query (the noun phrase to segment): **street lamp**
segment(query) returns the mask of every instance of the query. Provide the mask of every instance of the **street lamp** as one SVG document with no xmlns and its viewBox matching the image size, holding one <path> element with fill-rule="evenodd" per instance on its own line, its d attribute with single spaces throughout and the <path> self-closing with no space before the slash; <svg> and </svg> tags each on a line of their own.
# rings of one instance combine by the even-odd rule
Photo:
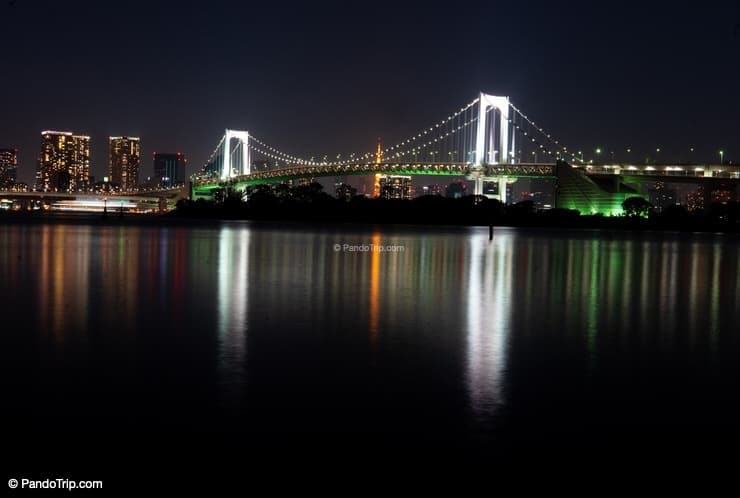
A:
<svg viewBox="0 0 740 498">
<path fill-rule="evenodd" d="M 595 150 L 597 162 L 598 162 L 599 158 L 600 155 L 602 151 L 601 148 L 597 147 Z"/>
<path fill-rule="evenodd" d="M 723 157 L 724 151 L 722 150 L 719 151 L 720 159 L 720 165 L 724 164 L 723 163 Z"/>
<path fill-rule="evenodd" d="M 537 161 L 537 153 L 533 151 L 533 152 L 530 153 L 534 156 L 534 161 L 533 161 L 536 165 Z"/>
</svg>

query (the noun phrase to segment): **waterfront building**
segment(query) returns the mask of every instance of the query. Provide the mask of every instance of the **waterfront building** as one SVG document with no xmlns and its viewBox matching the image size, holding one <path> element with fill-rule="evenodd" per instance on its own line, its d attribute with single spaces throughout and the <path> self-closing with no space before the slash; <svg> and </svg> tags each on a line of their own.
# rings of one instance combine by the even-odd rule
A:
<svg viewBox="0 0 740 498">
<path fill-rule="evenodd" d="M 0 149 L 0 190 L 11 190 L 15 184 L 17 179 L 18 150 L 8 148 L 6 149 Z"/>
<path fill-rule="evenodd" d="M 153 159 L 154 180 L 159 187 L 168 188 L 178 185 L 184 184 L 186 179 L 186 165 L 187 161 L 183 153 L 162 153 L 154 152 Z"/>
<path fill-rule="evenodd" d="M 409 200 L 413 198 L 414 192 L 412 180 L 412 176 L 400 175 L 380 175 L 379 181 L 380 197 L 386 199 L 404 199 Z"/>
<path fill-rule="evenodd" d="M 37 165 L 36 180 L 36 190 L 45 191 L 58 191 L 81 192 L 87 191 L 90 186 L 90 136 L 77 135 L 72 132 L 65 132 L 48 130 L 41 133 L 41 150 Z"/>
<path fill-rule="evenodd" d="M 140 169 L 140 139 L 136 137 L 130 137 L 123 136 L 119 137 L 109 137 L 109 175 L 111 183 L 119 185 L 122 192 L 132 192 L 138 189 Z"/>
</svg>

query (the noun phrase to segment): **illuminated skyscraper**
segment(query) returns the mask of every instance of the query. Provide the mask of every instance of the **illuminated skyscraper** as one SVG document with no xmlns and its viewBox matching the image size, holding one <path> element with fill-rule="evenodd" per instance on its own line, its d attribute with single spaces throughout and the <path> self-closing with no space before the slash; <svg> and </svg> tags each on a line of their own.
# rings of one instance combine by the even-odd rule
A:
<svg viewBox="0 0 740 498">
<path fill-rule="evenodd" d="M 90 136 L 75 135 L 71 132 L 43 131 L 41 135 L 41 151 L 37 165 L 36 182 L 36 189 L 43 191 L 84 191 L 89 188 L 90 150 Z"/>
<path fill-rule="evenodd" d="M 109 137 L 109 174 L 111 183 L 119 185 L 122 192 L 131 192 L 137 190 L 139 185 L 140 163 L 140 140 L 136 137 L 124 137 Z"/>
<path fill-rule="evenodd" d="M 154 178 L 159 186 L 167 188 L 176 185 L 184 184 L 186 179 L 186 171 L 185 169 L 187 161 L 182 153 L 159 153 L 155 152 L 153 155 L 153 160 Z"/>
<path fill-rule="evenodd" d="M 414 191 L 411 176 L 399 175 L 380 175 L 379 183 L 380 189 L 380 197 L 386 199 L 412 199 L 414 195 Z"/>
<path fill-rule="evenodd" d="M 12 188 L 15 183 L 17 176 L 17 161 L 18 149 L 0 149 L 0 189 L 4 190 Z"/>
</svg>

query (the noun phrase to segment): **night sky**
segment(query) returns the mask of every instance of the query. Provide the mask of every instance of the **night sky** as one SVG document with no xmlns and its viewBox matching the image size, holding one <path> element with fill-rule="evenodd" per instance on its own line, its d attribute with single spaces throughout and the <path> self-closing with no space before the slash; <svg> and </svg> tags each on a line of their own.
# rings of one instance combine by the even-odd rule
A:
<svg viewBox="0 0 740 498">
<path fill-rule="evenodd" d="M 106 174 L 108 135 L 141 136 L 143 157 L 142 178 L 151 174 L 151 152 L 185 152 L 193 169 L 201 167 L 227 127 L 246 130 L 289 153 L 319 156 L 373 150 L 378 135 L 387 146 L 427 127 L 474 99 L 479 91 L 505 96 L 571 149 L 621 151 L 630 147 L 643 157 L 660 145 L 662 160 L 690 159 L 688 149 L 694 145 L 696 160 L 718 160 L 718 149 L 725 149 L 725 160 L 740 160 L 740 2 L 658 3 L 599 2 L 595 5 L 551 1 L 546 5 L 510 1 L 422 3 L 374 2 L 294 4 L 274 1 L 254 2 L 145 2 L 2 0 L 0 19 L 2 75 L 0 79 L 0 147 L 20 148 L 19 180 L 32 183 L 41 129 L 70 130 L 92 136 L 92 172 L 97 178 Z"/>
</svg>

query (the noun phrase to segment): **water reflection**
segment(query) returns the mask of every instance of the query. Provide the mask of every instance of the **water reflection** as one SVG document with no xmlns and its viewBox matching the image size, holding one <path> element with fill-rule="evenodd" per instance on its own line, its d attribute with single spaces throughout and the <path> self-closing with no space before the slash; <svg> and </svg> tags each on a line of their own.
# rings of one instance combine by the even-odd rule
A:
<svg viewBox="0 0 740 498">
<path fill-rule="evenodd" d="M 379 302 L 380 272 L 380 259 L 381 253 L 374 251 L 370 253 L 370 284 L 369 307 L 369 323 L 368 327 L 371 345 L 375 346 L 378 338 Z M 372 235 L 372 244 L 376 246 L 381 245 L 381 236 L 378 232 Z"/>
<path fill-rule="evenodd" d="M 40 330 L 44 336 L 50 338 L 58 348 L 62 348 L 66 340 L 73 336 L 78 340 L 86 340 L 87 335 L 88 287 L 86 283 L 89 277 L 90 227 L 70 227 L 59 225 L 41 227 L 40 259 L 38 268 L 35 272 L 38 276 L 38 286 L 37 317 Z M 26 255 L 30 263 L 35 263 L 35 256 Z M 80 281 L 85 285 L 74 285 Z"/>
<path fill-rule="evenodd" d="M 144 414 L 149 408 L 130 392 L 152 392 L 148 400 L 198 426 L 194 399 L 215 407 L 217 416 L 242 415 L 259 404 L 264 420 L 272 420 L 271 403 L 283 404 L 282 422 L 291 423 L 289 413 L 311 411 L 312 420 L 336 420 L 352 428 L 404 419 L 403 430 L 440 413 L 436 422 L 488 429 L 514 411 L 532 417 L 568 399 L 560 408 L 582 417 L 575 404 L 596 392 L 608 409 L 649 400 L 648 388 L 683 394 L 684 385 L 671 384 L 676 375 L 696 374 L 696 385 L 711 393 L 710 372 L 735 368 L 739 347 L 736 322 L 740 312 L 740 250 L 735 239 L 705 235 L 606 234 L 598 232 L 541 233 L 498 228 L 491 243 L 486 229 L 374 228 L 323 228 L 242 224 L 197 228 L 61 225 L 0 226 L 0 276 L 4 316 L 17 316 L 18 327 L 2 327 L 4 360 L 16 350 L 24 363 L 43 362 L 45 372 L 34 372 L 41 392 L 68 393 L 90 382 L 87 394 L 107 391 L 111 379 L 118 379 L 120 398 Z M 405 245 L 404 253 L 352 253 L 333 250 L 334 243 Z M 665 369 L 651 385 L 646 371 Z M 42 406 L 53 414 L 69 408 Z M 4 375 L 6 386 L 16 372 Z"/>
<path fill-rule="evenodd" d="M 478 417 L 489 417 L 493 415 L 497 407 L 504 403 L 503 391 L 507 341 L 511 326 L 513 269 L 512 258 L 514 248 L 513 237 L 509 231 L 501 231 L 491 243 L 483 239 L 477 233 L 469 237 L 469 252 L 465 257 L 469 261 L 466 288 L 467 316 L 467 349 L 466 380 L 472 409 Z"/>
<path fill-rule="evenodd" d="M 218 315 L 219 365 L 221 380 L 227 391 L 242 388 L 245 380 L 244 374 L 246 355 L 246 337 L 248 326 L 250 230 L 243 228 L 223 227 L 220 232 L 218 242 L 218 298 L 217 303 Z"/>
</svg>

